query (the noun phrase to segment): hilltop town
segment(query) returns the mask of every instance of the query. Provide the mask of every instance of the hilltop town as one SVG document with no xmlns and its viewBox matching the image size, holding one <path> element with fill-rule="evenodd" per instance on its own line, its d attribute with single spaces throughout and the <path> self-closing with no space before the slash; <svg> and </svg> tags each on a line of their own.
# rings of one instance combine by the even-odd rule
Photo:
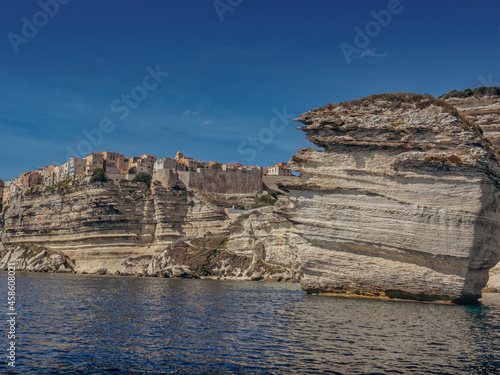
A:
<svg viewBox="0 0 500 375">
<path fill-rule="evenodd" d="M 175 158 L 166 157 L 159 159 L 154 155 L 143 154 L 139 157 L 128 157 L 116 152 L 105 151 L 100 153 L 92 153 L 83 158 L 73 157 L 68 161 L 60 165 L 50 165 L 23 173 L 17 178 L 4 182 L 0 179 L 0 194 L 4 207 L 13 197 L 42 188 L 50 189 L 60 184 L 68 183 L 73 180 L 88 181 L 97 169 L 103 169 L 108 180 L 133 180 L 138 173 L 147 173 L 167 187 L 171 187 L 180 182 L 187 188 L 210 192 L 226 194 L 254 194 L 263 193 L 265 181 L 271 186 L 280 178 L 292 175 L 292 170 L 288 168 L 286 163 L 280 162 L 270 167 L 246 166 L 239 163 L 224 164 L 213 161 L 200 161 L 190 157 L 185 157 L 181 151 L 176 152 Z"/>
</svg>

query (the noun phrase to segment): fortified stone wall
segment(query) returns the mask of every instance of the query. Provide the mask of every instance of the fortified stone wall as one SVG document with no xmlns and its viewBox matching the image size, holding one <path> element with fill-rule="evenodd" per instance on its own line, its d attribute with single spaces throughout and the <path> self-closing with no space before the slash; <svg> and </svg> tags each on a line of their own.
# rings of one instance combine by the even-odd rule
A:
<svg viewBox="0 0 500 375">
<path fill-rule="evenodd" d="M 156 171 L 155 171 L 153 175 L 153 180 L 159 181 L 165 187 L 172 187 L 176 185 L 178 181 L 178 176 L 176 172 L 174 170 L 170 169 L 160 169 Z"/>
<path fill-rule="evenodd" d="M 106 172 L 106 177 L 111 180 L 126 180 L 131 181 L 136 176 L 132 174 L 128 174 L 112 173 Z"/>
<path fill-rule="evenodd" d="M 179 178 L 186 187 L 192 189 L 223 194 L 256 194 L 261 193 L 263 189 L 262 176 L 259 170 L 240 170 L 242 169 L 224 171 L 207 169 L 199 169 L 196 171 L 182 172 L 178 172 Z"/>
</svg>

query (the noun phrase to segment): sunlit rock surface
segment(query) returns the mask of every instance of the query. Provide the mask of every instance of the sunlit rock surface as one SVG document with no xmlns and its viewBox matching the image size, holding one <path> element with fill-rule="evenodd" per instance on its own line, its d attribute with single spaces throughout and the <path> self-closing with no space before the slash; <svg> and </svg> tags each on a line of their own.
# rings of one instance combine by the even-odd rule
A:
<svg viewBox="0 0 500 375">
<path fill-rule="evenodd" d="M 477 93 L 472 92 L 468 93 L 455 91 L 443 96 L 443 99 L 457 108 L 460 112 L 468 117 L 482 128 L 486 137 L 491 140 L 496 149 L 500 151 L 500 88 L 496 87 L 491 87 L 487 88 L 473 90 Z"/>
<path fill-rule="evenodd" d="M 489 145 L 473 124 L 468 122 L 452 107 L 431 97 L 403 94 L 371 96 L 339 106 L 330 105 L 308 112 L 298 118 L 308 139 L 322 150 L 302 149 L 289 161 L 292 167 L 303 172 L 300 182 L 286 186 L 290 191 L 290 203 L 283 213 L 295 226 L 295 230 L 308 242 L 298 250 L 304 273 L 303 288 L 309 292 L 356 296 L 463 302 L 468 303 L 477 301 L 488 279 L 488 271 L 499 261 L 499 174 L 498 163 Z"/>
<path fill-rule="evenodd" d="M 198 236 L 208 232 L 215 233 L 223 226 L 227 219 L 223 209 L 205 200 L 196 192 L 179 189 L 165 188 L 160 184 L 154 184 L 151 188 L 151 193 L 145 193 L 145 184 L 117 181 L 94 184 L 80 184 L 63 189 L 54 193 L 44 192 L 15 198 L 4 211 L 1 238 L 4 249 L 2 253 L 15 251 L 21 246 L 34 244 L 53 251 L 61 252 L 72 260 L 72 267 L 78 272 L 96 272 L 103 269 L 110 273 L 120 272 L 129 273 L 140 273 L 147 268 L 152 258 L 159 253 L 175 239 L 185 236 Z"/>
<path fill-rule="evenodd" d="M 230 220 L 223 208 L 242 203 L 250 206 L 254 200 L 251 196 L 228 197 L 218 194 L 207 194 L 178 187 L 168 188 L 155 181 L 148 192 L 144 184 L 122 181 L 104 183 L 76 183 L 53 192 L 48 191 L 16 197 L 4 210 L 1 230 L 0 269 L 6 269 L 9 262 L 15 262 L 17 271 L 68 272 L 171 277 L 217 277 L 297 281 L 301 275 L 297 251 L 302 238 L 290 232 L 291 223 L 275 213 L 271 206 L 248 211 Z"/>
<path fill-rule="evenodd" d="M 472 90 L 454 91 L 442 96 L 446 101 L 454 106 L 463 114 L 482 127 L 485 136 L 489 139 L 496 150 L 497 158 L 500 153 L 500 87 L 482 87 Z M 487 287 L 488 291 L 500 291 L 500 263 L 490 271 L 490 276 Z"/>
</svg>

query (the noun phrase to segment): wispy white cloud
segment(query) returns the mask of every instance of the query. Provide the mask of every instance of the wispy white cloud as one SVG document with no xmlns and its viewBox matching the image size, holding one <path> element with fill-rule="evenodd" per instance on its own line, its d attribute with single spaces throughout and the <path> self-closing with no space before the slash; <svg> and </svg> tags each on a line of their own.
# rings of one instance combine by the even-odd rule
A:
<svg viewBox="0 0 500 375">
<path fill-rule="evenodd" d="M 183 112 L 183 116 L 189 119 L 190 119 L 194 116 L 196 116 L 198 112 L 196 110 L 186 109 Z"/>
<path fill-rule="evenodd" d="M 209 125 L 213 123 L 213 121 L 211 120 L 206 120 L 200 123 L 202 124 L 199 125 L 204 126 Z"/>
<path fill-rule="evenodd" d="M 373 49 L 365 48 L 367 49 L 363 49 L 360 54 L 356 56 L 352 56 L 353 58 L 358 59 L 368 57 L 372 58 L 375 57 L 381 58 L 387 55 L 387 53 L 376 53 L 376 49 L 374 47 Z"/>
</svg>

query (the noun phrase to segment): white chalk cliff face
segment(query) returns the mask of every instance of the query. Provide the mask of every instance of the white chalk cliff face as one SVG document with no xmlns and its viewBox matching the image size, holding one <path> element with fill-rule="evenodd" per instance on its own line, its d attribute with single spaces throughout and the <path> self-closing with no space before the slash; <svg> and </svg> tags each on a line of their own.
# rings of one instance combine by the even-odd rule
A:
<svg viewBox="0 0 500 375">
<path fill-rule="evenodd" d="M 294 230 L 308 242 L 299 247 L 299 255 L 304 273 L 302 287 L 310 292 L 352 296 L 363 296 L 471 303 L 477 300 L 488 280 L 488 270 L 498 263 L 500 250 L 499 167 L 491 147 L 473 124 L 468 122 L 452 107 L 431 97 L 408 94 L 395 95 L 387 94 L 364 98 L 339 106 L 331 105 L 308 112 L 296 119 L 305 125 L 302 129 L 310 141 L 324 150 L 302 149 L 288 163 L 302 173 L 300 182 L 287 185 L 291 192 L 288 207 L 281 211 L 295 226 Z"/>
<path fill-rule="evenodd" d="M 484 136 L 489 139 L 496 150 L 497 158 L 500 154 L 500 88 L 496 87 L 490 87 L 481 89 L 475 89 L 473 93 L 459 92 L 455 91 L 443 96 L 447 102 L 456 107 L 461 113 L 465 115 L 477 124 L 480 125 L 484 132 Z M 491 291 L 500 291 L 500 263 L 490 270 L 490 276 L 486 290 Z"/>
<path fill-rule="evenodd" d="M 152 258 L 160 253 L 175 239 L 186 236 L 199 236 L 209 232 L 215 235 L 227 220 L 223 209 L 205 200 L 197 192 L 178 189 L 166 188 L 156 182 L 152 186 L 150 195 L 144 196 L 145 184 L 123 181 L 93 184 L 77 184 L 61 189 L 54 193 L 45 192 L 15 198 L 4 210 L 0 234 L 2 246 L 0 254 L 6 254 L 0 267 L 6 267 L 6 260 L 15 256 L 28 260 L 36 254 L 41 253 L 43 249 L 30 249 L 29 246 L 34 245 L 59 253 L 72 260 L 64 266 L 79 272 L 103 272 L 140 273 L 147 268 Z M 46 265 L 50 271 L 60 265 L 49 261 Z M 19 262 L 19 269 L 30 269 L 27 263 Z M 36 257 L 37 267 L 44 269 Z"/>
<path fill-rule="evenodd" d="M 463 114 L 472 120 L 482 128 L 486 137 L 493 143 L 497 150 L 500 149 L 500 96 L 493 92 L 500 92 L 500 89 L 496 88 L 490 88 L 491 93 L 477 94 L 467 97 L 454 97 L 451 93 L 445 96 L 449 96 L 444 100 L 454 106 Z"/>
<path fill-rule="evenodd" d="M 158 256 L 153 259 L 147 272 L 150 275 L 173 275 L 180 272 L 197 277 L 207 277 L 220 276 L 239 279 L 267 280 L 297 282 L 301 275 L 297 249 L 303 239 L 297 235 L 291 232 L 291 223 L 283 217 L 276 214 L 273 207 L 263 207 L 248 211 L 227 223 L 222 229 L 226 231 L 226 235 L 222 237 L 201 237 L 177 241 Z"/>
<path fill-rule="evenodd" d="M 276 213 L 274 207 L 265 207 L 247 212 L 231 223 L 229 227 L 230 235 L 228 240 L 227 247 L 236 254 L 248 256 L 252 257 L 253 263 L 262 260 L 276 264 L 281 264 L 289 268 L 294 268 L 298 271 L 299 267 L 298 248 L 304 241 L 301 237 L 292 232 L 292 224 L 283 217 Z"/>
<path fill-rule="evenodd" d="M 224 208 L 238 203 L 253 202 L 253 198 L 244 197 L 228 199 L 222 195 L 202 193 L 177 187 L 167 188 L 157 181 L 153 182 L 150 194 L 145 194 L 145 184 L 122 181 L 109 181 L 105 183 L 75 183 L 52 192 L 42 191 L 17 197 L 4 208 L 0 220 L 0 269 L 6 269 L 9 262 L 15 262 L 17 270 L 45 272 L 67 272 L 174 277 L 221 277 L 245 279 L 270 279 L 296 282 L 300 276 L 300 268 L 296 249 L 302 239 L 290 231 L 291 223 L 274 212 L 271 206 L 248 211 L 233 220 L 224 213 Z"/>
</svg>

